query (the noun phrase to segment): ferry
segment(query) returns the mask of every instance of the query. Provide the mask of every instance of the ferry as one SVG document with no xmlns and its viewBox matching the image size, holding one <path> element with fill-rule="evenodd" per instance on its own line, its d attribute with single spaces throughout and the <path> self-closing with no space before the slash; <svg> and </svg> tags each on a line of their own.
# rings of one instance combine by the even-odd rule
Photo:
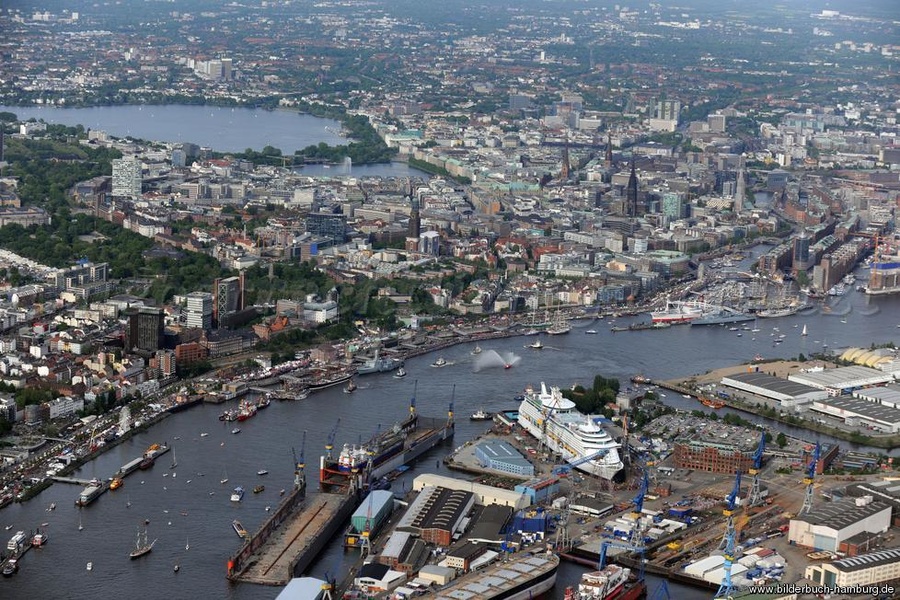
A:
<svg viewBox="0 0 900 600">
<path fill-rule="evenodd" d="M 32 546 L 38 548 L 42 547 L 47 543 L 48 539 L 48 535 L 44 532 L 39 531 L 32 537 Z"/>
<path fill-rule="evenodd" d="M 618 452 L 620 445 L 596 422 L 600 417 L 579 413 L 574 402 L 563 397 L 559 387 L 552 387 L 549 391 L 542 381 L 540 392 L 536 393 L 533 389 L 526 389 L 525 397 L 518 408 L 518 423 L 538 440 L 544 439 L 551 450 L 560 454 L 565 461 L 588 473 L 610 480 L 620 481 L 624 475 L 624 464 Z M 582 460 L 592 455 L 591 460 Z"/>
</svg>

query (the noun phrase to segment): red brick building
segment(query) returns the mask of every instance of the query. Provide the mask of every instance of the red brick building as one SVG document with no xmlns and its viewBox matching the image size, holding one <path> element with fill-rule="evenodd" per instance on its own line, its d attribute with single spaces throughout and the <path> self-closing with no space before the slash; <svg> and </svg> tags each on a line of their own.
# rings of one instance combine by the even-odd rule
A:
<svg viewBox="0 0 900 600">
<path fill-rule="evenodd" d="M 742 449 L 730 444 L 696 440 L 676 441 L 674 452 L 676 467 L 717 473 L 732 474 L 739 470 L 745 473 L 753 466 L 753 449 Z"/>
</svg>

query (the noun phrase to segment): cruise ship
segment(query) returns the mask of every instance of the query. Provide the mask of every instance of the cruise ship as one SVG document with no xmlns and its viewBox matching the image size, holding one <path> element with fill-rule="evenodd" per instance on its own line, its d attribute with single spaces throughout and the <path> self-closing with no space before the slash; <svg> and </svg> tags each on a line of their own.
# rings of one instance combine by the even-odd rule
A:
<svg viewBox="0 0 900 600">
<path fill-rule="evenodd" d="M 578 411 L 574 402 L 563 397 L 559 387 L 552 387 L 548 393 L 546 385 L 542 381 L 540 394 L 528 389 L 518 411 L 518 423 L 540 441 L 546 429 L 546 442 L 550 449 L 561 455 L 564 460 L 581 470 L 608 480 L 618 480 L 622 478 L 624 465 L 617 450 L 621 446 L 601 427 L 595 422 L 598 417 L 583 414 Z M 596 458 L 578 463 L 582 458 L 598 454 Z"/>
<path fill-rule="evenodd" d="M 710 304 L 703 301 L 675 301 L 667 300 L 666 306 L 663 310 L 651 312 L 652 323 L 666 323 L 670 324 L 689 323 L 696 319 L 708 317 L 723 311 L 723 307 Z"/>
<path fill-rule="evenodd" d="M 519 554 L 512 554 L 507 561 L 499 561 L 482 569 L 466 574 L 432 594 L 438 600 L 451 600 L 459 598 L 468 598 L 482 600 L 527 600 L 538 597 L 555 586 L 560 559 L 556 554 L 530 554 L 526 552 Z"/>
</svg>

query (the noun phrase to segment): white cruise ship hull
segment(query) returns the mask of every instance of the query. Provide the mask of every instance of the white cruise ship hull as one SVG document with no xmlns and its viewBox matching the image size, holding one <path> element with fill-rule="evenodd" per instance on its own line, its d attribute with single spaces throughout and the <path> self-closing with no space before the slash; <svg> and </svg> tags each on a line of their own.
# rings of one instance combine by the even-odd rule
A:
<svg viewBox="0 0 900 600">
<path fill-rule="evenodd" d="M 579 470 L 607 480 L 613 480 L 625 467 L 618 452 L 619 445 L 609 437 L 600 445 L 585 446 L 576 431 L 550 416 L 546 426 L 546 444 L 553 452 L 557 453 L 569 464 Z M 544 416 L 539 408 L 527 398 L 520 404 L 518 424 L 540 441 L 545 436 L 541 426 Z M 595 454 L 602 449 L 606 449 L 606 454 L 596 459 L 574 464 L 585 457 Z"/>
</svg>

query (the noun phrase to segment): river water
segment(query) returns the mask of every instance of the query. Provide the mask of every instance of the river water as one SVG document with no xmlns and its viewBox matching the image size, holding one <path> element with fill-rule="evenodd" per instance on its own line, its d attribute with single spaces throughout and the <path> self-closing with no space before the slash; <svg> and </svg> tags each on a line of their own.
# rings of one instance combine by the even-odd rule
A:
<svg viewBox="0 0 900 600">
<path fill-rule="evenodd" d="M 527 384 L 589 384 L 595 374 L 625 378 L 638 372 L 654 378 L 669 378 L 746 361 L 758 353 L 768 357 L 790 357 L 817 350 L 825 339 L 831 347 L 860 346 L 893 341 L 900 330 L 900 303 L 891 298 L 868 299 L 854 292 L 837 301 L 834 311 L 847 317 L 814 314 L 759 321 L 764 331 L 776 326 L 789 333 L 781 347 L 773 348 L 770 336 L 736 338 L 727 328 L 683 326 L 662 330 L 611 333 L 607 323 L 580 321 L 569 335 L 547 338 L 545 349 L 539 352 L 522 347 L 531 338 L 510 338 L 480 343 L 484 351 L 476 362 L 467 343 L 440 352 L 452 364 L 440 369 L 430 367 L 436 356 L 423 356 L 407 360 L 408 378 L 399 381 L 386 374 L 360 377 L 358 391 L 348 396 L 339 387 L 313 394 L 305 401 L 275 404 L 244 424 L 239 435 L 230 434 L 231 426 L 216 420 L 223 406 L 200 406 L 173 416 L 86 465 L 78 475 L 107 477 L 154 442 L 171 442 L 179 467 L 169 470 L 171 455 L 164 456 L 152 470 L 132 474 L 121 489 L 104 495 L 84 510 L 73 507 L 79 486 L 56 484 L 28 503 L 12 505 L 0 511 L 0 525 L 29 530 L 46 521 L 51 538 L 47 547 L 27 553 L 19 575 L 2 583 L 16 597 L 59 597 L 63 590 L 69 597 L 134 596 L 136 590 L 154 590 L 154 595 L 221 597 L 240 599 L 273 598 L 278 590 L 246 584 L 232 585 L 225 580 L 225 561 L 240 544 L 230 525 L 236 517 L 251 531 L 266 518 L 265 505 L 276 506 L 280 489 L 290 487 L 292 476 L 292 447 L 299 449 L 303 429 L 308 431 L 306 455 L 311 481 L 328 433 L 341 418 L 336 437 L 338 444 L 358 442 L 403 417 L 418 380 L 417 403 L 421 415 L 445 416 L 455 387 L 455 407 L 459 420 L 454 444 L 460 444 L 487 429 L 487 424 L 470 422 L 466 417 L 479 408 L 491 411 L 516 406 L 512 398 Z M 158 540 L 151 555 L 134 562 L 126 557 L 144 520 L 150 519 L 149 536 Z M 395 484 L 397 492 L 406 489 L 416 473 L 443 470 L 436 462 L 448 449 L 438 447 Z M 341 569 L 346 556 L 334 546 L 309 571 L 318 577 Z M 227 499 L 234 484 L 250 489 L 258 483 L 265 483 L 265 493 L 247 495 L 239 506 Z M 575 582 L 583 568 L 565 564 L 553 598 L 561 597 L 563 584 Z M 679 598 L 705 598 L 708 592 L 677 587 Z M 669 393 L 667 400 L 686 409 L 698 405 Z M 807 325 L 810 335 L 802 338 L 793 325 Z M 801 437 L 826 440 L 830 438 L 795 430 Z M 598 335 L 583 335 L 588 326 L 599 331 Z M 516 363 L 512 369 L 502 369 L 503 361 Z M 51 513 L 45 510 L 52 501 L 59 507 Z M 85 570 L 87 560 L 95 563 L 92 573 Z M 262 467 L 270 472 L 265 477 L 255 475 Z M 489 360 L 494 350 L 504 359 Z M 227 475 L 227 486 L 218 482 Z M 85 529 L 78 531 L 79 518 Z"/>
<path fill-rule="evenodd" d="M 285 154 L 292 154 L 297 150 L 323 142 L 332 145 L 344 144 L 348 141 L 340 136 L 341 123 L 331 119 L 320 118 L 287 110 L 278 110 L 186 105 L 123 105 L 81 108 L 31 107 L 0 106 L 0 112 L 7 111 L 16 114 L 19 120 L 36 119 L 52 124 L 62 124 L 106 131 L 109 135 L 167 142 L 188 142 L 212 148 L 220 152 L 240 152 L 249 148 L 259 151 L 268 145 L 280 149 Z"/>
</svg>

